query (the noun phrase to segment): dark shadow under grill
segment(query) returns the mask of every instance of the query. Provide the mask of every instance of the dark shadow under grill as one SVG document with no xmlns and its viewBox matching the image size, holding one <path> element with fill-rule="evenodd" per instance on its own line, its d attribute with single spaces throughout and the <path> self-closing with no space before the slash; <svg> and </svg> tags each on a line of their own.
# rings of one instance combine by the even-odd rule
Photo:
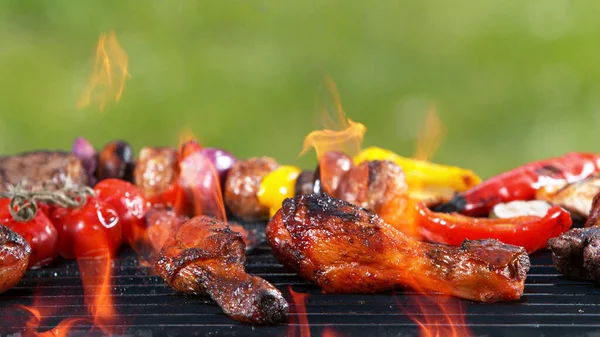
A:
<svg viewBox="0 0 600 337">
<path fill-rule="evenodd" d="M 300 334 L 301 325 L 292 305 L 291 324 L 278 326 L 254 327 L 231 321 L 210 299 L 202 297 L 187 297 L 176 294 L 158 277 L 149 274 L 150 269 L 138 266 L 135 256 L 131 250 L 124 250 L 114 262 L 112 295 L 120 320 L 117 329 L 121 334 L 131 336 L 160 336 L 164 335 L 183 336 L 197 335 L 232 336 L 305 336 Z M 475 335 L 490 336 L 600 336 L 600 288 L 592 283 L 569 280 L 560 276 L 553 266 L 548 251 L 533 256 L 524 296 L 519 302 L 489 304 L 461 301 L 467 313 L 466 321 Z M 322 336 L 324 329 L 335 332 L 335 336 L 407 336 L 418 335 L 419 327 L 406 313 L 418 315 L 419 308 L 412 299 L 419 295 L 408 290 L 372 295 L 348 295 L 324 294 L 314 285 L 285 270 L 274 258 L 269 247 L 263 244 L 248 256 L 247 270 L 264 278 L 276 285 L 292 304 L 289 287 L 295 292 L 309 293 L 305 301 L 311 336 Z M 34 296 L 38 296 L 41 305 L 52 307 L 53 315 L 42 317 L 40 331 L 51 329 L 67 317 L 87 315 L 78 269 L 75 261 L 63 261 L 51 267 L 28 272 L 20 284 L 0 296 L 0 335 L 5 336 L 23 330 L 29 314 L 15 305 L 32 305 Z M 77 326 L 72 335 L 84 335 L 88 329 L 84 326 Z"/>
</svg>

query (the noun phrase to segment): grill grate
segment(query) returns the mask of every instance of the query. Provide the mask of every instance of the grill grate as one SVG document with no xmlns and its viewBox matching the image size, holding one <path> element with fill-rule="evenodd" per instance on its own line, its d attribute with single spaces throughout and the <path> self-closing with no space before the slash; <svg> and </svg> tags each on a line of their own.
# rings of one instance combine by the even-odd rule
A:
<svg viewBox="0 0 600 337">
<path fill-rule="evenodd" d="M 291 324 L 278 326 L 253 327 L 232 321 L 208 298 L 177 295 L 156 276 L 150 275 L 150 269 L 138 265 L 132 250 L 124 250 L 114 262 L 112 291 L 115 305 L 121 321 L 116 327 L 126 336 L 149 336 L 168 335 L 179 336 L 202 335 L 231 336 L 300 336 L 300 325 L 292 304 Z M 542 252 L 532 257 L 532 267 L 528 275 L 525 294 L 519 302 L 487 304 L 461 301 L 467 313 L 466 322 L 476 336 L 545 336 L 558 335 L 587 336 L 600 334 L 600 288 L 592 283 L 569 280 L 560 276 L 552 264 L 549 252 Z M 291 304 L 290 284 L 294 292 L 308 293 L 306 310 L 312 336 L 321 336 L 326 328 L 334 331 L 336 336 L 407 336 L 418 335 L 418 326 L 405 313 L 418 313 L 418 307 L 412 299 L 419 295 L 408 290 L 385 294 L 366 295 L 362 294 L 348 295 L 324 294 L 314 285 L 285 270 L 274 258 L 269 247 L 263 244 L 247 257 L 247 270 L 268 280 L 278 287 Z M 40 331 L 54 328 L 63 318 L 86 315 L 78 269 L 75 261 L 62 261 L 54 266 L 35 271 L 29 271 L 19 285 L 0 296 L 0 335 L 19 336 L 18 332 L 24 330 L 27 314 L 21 309 L 15 308 L 16 304 L 31 305 L 36 295 L 42 306 L 52 307 L 53 315 L 42 317 Z M 77 326 L 72 335 L 84 335 L 89 329 L 84 326 Z"/>
</svg>

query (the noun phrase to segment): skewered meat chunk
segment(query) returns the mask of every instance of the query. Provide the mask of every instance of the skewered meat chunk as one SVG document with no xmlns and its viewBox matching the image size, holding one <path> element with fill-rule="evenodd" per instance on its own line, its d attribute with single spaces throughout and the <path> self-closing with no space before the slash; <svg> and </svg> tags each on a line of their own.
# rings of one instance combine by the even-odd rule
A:
<svg viewBox="0 0 600 337">
<path fill-rule="evenodd" d="M 127 142 L 120 140 L 119 140 L 108 143 L 99 154 L 99 160 L 96 174 L 99 181 L 104 179 L 113 178 L 122 179 L 128 181 L 132 181 L 133 167 L 133 149 Z"/>
<path fill-rule="evenodd" d="M 16 184 L 26 178 L 28 185 L 38 187 L 43 183 L 51 182 L 57 187 L 62 187 L 68 182 L 80 185 L 84 185 L 88 183 L 87 174 L 79 158 L 72 154 L 58 151 L 39 151 L 37 152 L 29 152 L 8 156 L 0 157 L 0 191 L 5 191 L 7 184 Z"/>
<path fill-rule="evenodd" d="M 146 147 L 141 150 L 134 172 L 135 185 L 139 187 L 146 197 L 151 200 L 159 197 L 164 192 L 171 187 L 177 178 L 178 172 L 178 157 L 177 150 L 173 148 L 158 148 Z"/>
<path fill-rule="evenodd" d="M 225 203 L 227 207 L 235 216 L 247 221 L 253 221 L 257 220 L 268 219 L 269 215 L 269 207 L 261 205 L 257 197 L 261 181 L 267 174 L 276 169 L 278 165 L 274 158 L 266 157 L 257 157 L 237 162 L 230 170 L 225 183 L 224 194 Z"/>
<path fill-rule="evenodd" d="M 314 188 L 315 172 L 311 171 L 303 170 L 297 178 L 296 182 L 295 191 L 295 195 L 304 194 L 309 194 L 314 193 Z"/>
<path fill-rule="evenodd" d="M 555 238 L 551 238 L 548 242 L 548 247 L 551 251 L 554 264 L 560 273 L 568 277 L 578 279 L 593 280 L 600 283 L 600 227 L 591 227 L 587 228 L 574 228 Z"/>
<path fill-rule="evenodd" d="M 236 320 L 256 324 L 270 324 L 284 321 L 288 311 L 288 304 L 278 290 L 272 285 L 260 277 L 250 275 L 245 272 L 244 265 L 246 257 L 244 251 L 245 247 L 240 234 L 233 231 L 227 226 L 214 218 L 206 216 L 198 216 L 182 224 L 162 248 L 156 267 L 159 274 L 165 281 L 177 291 L 195 294 L 208 294 L 214 301 L 218 303 L 227 315 Z"/>
<path fill-rule="evenodd" d="M 347 155 L 343 153 L 334 151 L 330 151 L 325 153 L 320 157 L 318 166 L 315 172 L 314 188 L 314 193 L 326 193 L 333 197 L 337 197 L 337 191 L 344 177 L 354 166 L 351 158 Z"/>
<path fill-rule="evenodd" d="M 26 270 L 29 262 L 29 258 L 31 254 L 31 250 L 30 246 L 21 236 L 4 226 L 0 225 L 0 294 L 7 290 L 20 281 Z"/>
<path fill-rule="evenodd" d="M 530 266 L 529 258 L 522 247 L 503 244 L 496 240 L 466 241 L 459 247 L 425 243 L 412 240 L 374 214 L 347 202 L 324 195 L 310 194 L 284 200 L 283 206 L 267 226 L 267 238 L 277 259 L 286 266 L 298 272 L 300 276 L 313 281 L 327 293 L 369 293 L 386 291 L 398 286 L 407 286 L 424 291 L 435 291 L 467 299 L 488 302 L 515 300 L 521 297 L 527 272 Z"/>
</svg>

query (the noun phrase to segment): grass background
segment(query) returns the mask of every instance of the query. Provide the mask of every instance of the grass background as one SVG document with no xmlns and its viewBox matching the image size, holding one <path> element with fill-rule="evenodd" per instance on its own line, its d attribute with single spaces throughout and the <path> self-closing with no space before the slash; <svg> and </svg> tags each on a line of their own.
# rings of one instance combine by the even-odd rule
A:
<svg viewBox="0 0 600 337">
<path fill-rule="evenodd" d="M 313 167 L 315 161 L 313 152 L 298 159 L 304 135 L 316 128 L 324 89 L 323 78 L 326 74 L 336 80 L 347 116 L 368 126 L 364 145 L 379 145 L 409 156 L 414 152 L 417 130 L 432 104 L 449 130 L 433 161 L 468 167 L 486 177 L 528 161 L 575 151 L 600 151 L 598 128 L 600 124 L 600 26 L 597 19 L 600 2 L 555 0 L 507 1 L 328 1 L 277 1 L 221 0 L 217 1 L 99 0 L 79 1 L 5 0 L 0 2 L 0 154 L 43 148 L 67 149 L 75 137 L 83 135 L 99 146 L 115 138 L 127 138 L 137 150 L 144 145 L 175 145 L 182 130 L 190 129 L 205 145 L 223 147 L 242 157 L 271 154 L 281 162 Z M 100 112 L 97 108 L 77 109 L 76 104 L 86 83 L 94 61 L 95 44 L 101 32 L 114 31 L 129 56 L 130 75 L 121 101 Z"/>
</svg>

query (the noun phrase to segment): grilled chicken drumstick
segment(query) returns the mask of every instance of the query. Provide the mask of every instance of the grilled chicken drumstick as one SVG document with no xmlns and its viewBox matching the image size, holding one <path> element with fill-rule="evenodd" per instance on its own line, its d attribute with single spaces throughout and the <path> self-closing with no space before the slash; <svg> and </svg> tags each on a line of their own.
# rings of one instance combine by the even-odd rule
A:
<svg viewBox="0 0 600 337">
<path fill-rule="evenodd" d="M 197 216 L 182 224 L 163 247 L 156 265 L 158 273 L 171 286 L 178 291 L 186 293 L 199 294 L 207 294 L 218 303 L 227 315 L 236 320 L 256 324 L 271 324 L 285 320 L 288 310 L 288 305 L 280 292 L 272 285 L 260 277 L 248 275 L 244 270 L 245 256 L 245 247 L 240 234 L 233 231 L 222 223 L 214 218 L 206 216 Z"/>
<path fill-rule="evenodd" d="M 7 227 L 0 225 L 0 293 L 2 293 L 10 288 L 20 281 L 26 270 L 29 262 L 29 258 L 31 254 L 31 249 L 29 244 L 19 235 L 11 230 Z"/>
<path fill-rule="evenodd" d="M 424 291 L 436 291 L 463 298 L 485 302 L 515 300 L 521 297 L 527 272 L 531 264 L 524 248 L 503 244 L 496 240 L 466 241 L 459 247 L 425 243 L 412 240 L 374 214 L 347 202 L 324 195 L 308 194 L 285 200 L 282 207 L 267 226 L 267 237 L 277 259 L 283 264 L 316 283 L 327 293 L 366 293 L 386 291 L 398 286 L 407 286 Z"/>
</svg>

